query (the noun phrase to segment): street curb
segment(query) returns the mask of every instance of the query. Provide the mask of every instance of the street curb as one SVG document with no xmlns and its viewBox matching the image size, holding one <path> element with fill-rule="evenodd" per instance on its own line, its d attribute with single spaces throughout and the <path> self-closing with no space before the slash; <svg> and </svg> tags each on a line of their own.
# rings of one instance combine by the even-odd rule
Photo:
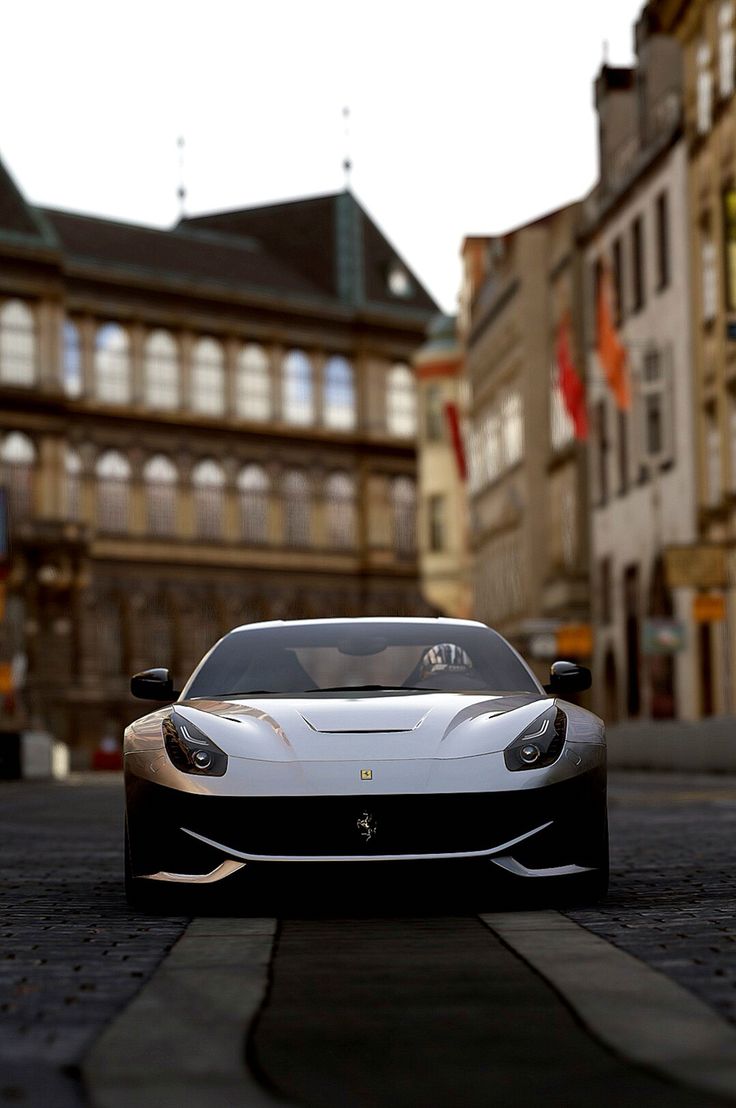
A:
<svg viewBox="0 0 736 1108">
<path fill-rule="evenodd" d="M 277 1103 L 255 1081 L 247 1069 L 244 1056 L 247 1030 L 265 995 L 276 928 L 276 919 L 224 918 L 198 918 L 192 922 L 145 987 L 99 1037 L 82 1064 L 83 1079 L 93 1108 L 175 1108 L 194 1103 L 200 1108 L 272 1108 Z"/>
<path fill-rule="evenodd" d="M 702 1002 L 663 974 L 602 939 L 556 911 L 481 914 L 480 919 L 503 942 L 554 987 L 593 1035 L 620 1055 L 667 1078 L 699 1090 L 736 1099 L 736 1030 Z"/>
</svg>

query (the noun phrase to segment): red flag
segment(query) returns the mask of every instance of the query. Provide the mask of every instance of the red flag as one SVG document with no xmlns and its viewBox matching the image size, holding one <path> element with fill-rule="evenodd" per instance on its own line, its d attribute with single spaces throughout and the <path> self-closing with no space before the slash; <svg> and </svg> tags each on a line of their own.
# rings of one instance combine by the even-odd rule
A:
<svg viewBox="0 0 736 1108">
<path fill-rule="evenodd" d="M 448 401 L 445 405 L 445 413 L 455 454 L 459 475 L 462 481 L 466 480 L 467 472 L 466 460 L 459 415 L 457 404 Z"/>
<path fill-rule="evenodd" d="M 573 423 L 575 439 L 584 440 L 588 438 L 588 422 L 584 384 L 574 365 L 570 350 L 571 326 L 571 318 L 569 312 L 563 315 L 558 327 L 556 346 L 556 359 L 558 375 L 558 383 L 565 407 Z"/>
<path fill-rule="evenodd" d="M 597 351 L 609 387 L 615 398 L 617 406 L 622 411 L 629 410 L 631 401 L 628 360 L 626 348 L 619 339 L 613 319 L 611 277 L 608 265 L 604 264 L 602 268 L 598 292 L 597 315 Z"/>
</svg>

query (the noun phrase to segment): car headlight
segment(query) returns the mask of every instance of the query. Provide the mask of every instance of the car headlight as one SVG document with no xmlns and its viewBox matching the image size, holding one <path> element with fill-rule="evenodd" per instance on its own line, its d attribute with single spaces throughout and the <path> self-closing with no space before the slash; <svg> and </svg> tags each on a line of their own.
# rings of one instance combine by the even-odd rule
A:
<svg viewBox="0 0 736 1108">
<path fill-rule="evenodd" d="M 525 729 L 504 751 L 504 759 L 507 768 L 512 771 L 542 768 L 550 765 L 556 761 L 562 750 L 566 736 L 567 718 L 559 707 L 553 705 L 531 723 Z"/>
<path fill-rule="evenodd" d="M 227 755 L 203 732 L 192 723 L 173 711 L 172 715 L 163 721 L 163 732 L 165 747 L 171 762 L 181 771 L 192 774 L 212 776 L 222 776 L 226 772 L 228 761 Z"/>
</svg>

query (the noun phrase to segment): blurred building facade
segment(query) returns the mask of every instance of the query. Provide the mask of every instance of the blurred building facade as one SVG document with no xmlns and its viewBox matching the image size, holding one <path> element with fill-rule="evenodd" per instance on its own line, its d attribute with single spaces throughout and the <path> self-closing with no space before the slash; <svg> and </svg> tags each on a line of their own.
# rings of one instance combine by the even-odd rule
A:
<svg viewBox="0 0 736 1108">
<path fill-rule="evenodd" d="M 455 317 L 439 314 L 430 324 L 427 340 L 414 356 L 419 416 L 417 432 L 418 460 L 418 544 L 424 596 L 431 605 L 444 614 L 458 618 L 471 618 L 473 613 L 471 589 L 467 492 L 466 485 L 467 468 L 466 449 L 468 406 L 468 392 Z"/>
<path fill-rule="evenodd" d="M 575 238 L 580 205 L 574 204 L 503 235 L 465 239 L 462 252 L 464 275 L 460 298 L 459 330 L 465 351 L 465 369 L 470 387 L 469 478 L 474 605 L 477 617 L 494 625 L 535 662 L 541 676 L 555 654 L 558 631 L 567 625 L 589 628 L 589 613 L 586 470 L 584 445 L 573 436 L 573 424 L 560 391 L 558 356 L 559 329 L 565 322 L 570 356 L 582 370 L 580 270 Z M 587 658 L 589 640 L 577 651 Z"/>
<path fill-rule="evenodd" d="M 0 466 L 9 504 L 10 558 L 0 648 L 4 726 L 32 718 L 84 751 L 140 711 L 128 694 L 129 673 L 154 665 L 168 665 L 180 682 L 220 633 L 237 624 L 263 618 L 421 612 L 415 539 L 416 397 L 411 359 L 437 306 L 350 192 L 184 221 L 168 232 L 29 205 L 0 165 Z"/>
<path fill-rule="evenodd" d="M 692 281 L 693 374 L 698 538 L 698 557 L 692 552 L 690 577 L 706 617 L 699 624 L 696 640 L 700 710 L 705 715 L 732 712 L 736 709 L 736 560 L 734 552 L 736 543 L 736 100 L 736 5 L 729 0 L 653 0 L 646 9 L 664 32 L 675 35 L 682 46 L 684 59 L 685 142 L 687 157 L 688 232 Z"/>
<path fill-rule="evenodd" d="M 594 597 L 596 706 L 609 722 L 637 716 L 695 718 L 699 713 L 692 589 L 671 589 L 666 570 L 666 549 L 694 543 L 696 535 L 695 470 L 687 192 L 687 155 L 682 126 L 682 65 L 677 40 L 660 32 L 658 21 L 645 9 L 636 27 L 637 64 L 631 68 L 602 67 L 594 88 L 599 134 L 600 180 L 584 203 L 581 233 L 585 263 L 589 410 L 591 415 L 590 467 L 592 580 Z M 622 359 L 618 380 L 615 365 L 617 343 Z"/>
</svg>

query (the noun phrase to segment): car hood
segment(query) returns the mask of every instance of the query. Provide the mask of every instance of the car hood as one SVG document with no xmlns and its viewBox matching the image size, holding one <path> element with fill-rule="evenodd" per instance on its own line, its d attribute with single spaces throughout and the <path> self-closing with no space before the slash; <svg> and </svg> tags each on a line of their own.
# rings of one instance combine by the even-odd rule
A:
<svg viewBox="0 0 736 1108">
<path fill-rule="evenodd" d="M 502 750 L 554 701 L 542 694 L 487 695 L 458 693 L 364 694 L 208 700 L 201 698 L 176 704 L 174 709 L 208 734 L 229 756 L 271 761 L 377 760 L 402 760 L 470 757 Z"/>
</svg>

